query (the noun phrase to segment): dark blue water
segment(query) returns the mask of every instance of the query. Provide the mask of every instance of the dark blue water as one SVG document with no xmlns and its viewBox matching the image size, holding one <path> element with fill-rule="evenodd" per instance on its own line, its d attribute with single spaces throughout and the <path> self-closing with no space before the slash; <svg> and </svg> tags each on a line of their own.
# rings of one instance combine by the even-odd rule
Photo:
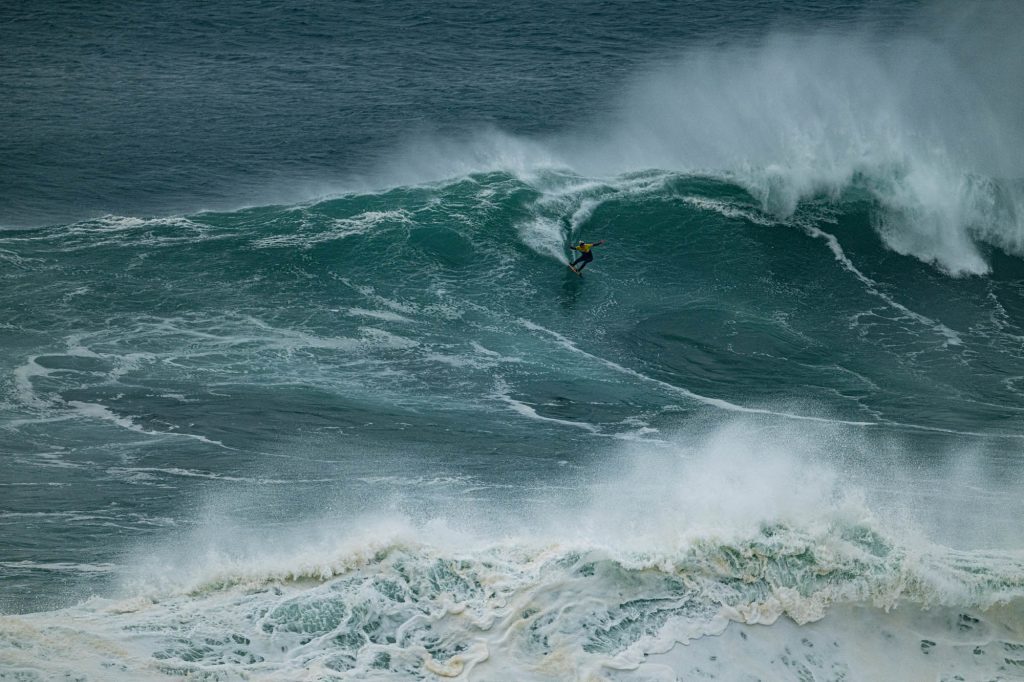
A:
<svg viewBox="0 0 1024 682">
<path fill-rule="evenodd" d="M 5 226 L 36 225 L 114 213 L 145 216 L 293 200 L 329 193 L 379 172 L 382 162 L 412 136 L 441 132 L 459 134 L 488 124 L 516 134 L 540 135 L 575 128 L 608 110 L 608 98 L 639 70 L 694 45 L 718 45 L 756 40 L 776 26 L 809 29 L 823 23 L 837 28 L 863 20 L 891 27 L 905 22 L 918 3 L 798 3 L 779 9 L 772 3 L 723 2 L 703 3 L 652 2 L 633 7 L 614 7 L 602 2 L 558 3 L 529 2 L 495 7 L 486 3 L 146 3 L 45 3 L 0 9 L 0 90 L 1 157 L 0 214 Z"/>
<path fill-rule="evenodd" d="M 1014 679 L 1024 664 L 1021 445 L 1024 441 L 1024 101 L 1020 89 L 1024 16 L 1016 3 L 716 2 L 691 3 L 479 3 L 57 4 L 0 10 L 0 468 L 0 679 L 663 679 Z M 603 241 L 581 278 L 564 267 L 577 240 Z"/>
</svg>

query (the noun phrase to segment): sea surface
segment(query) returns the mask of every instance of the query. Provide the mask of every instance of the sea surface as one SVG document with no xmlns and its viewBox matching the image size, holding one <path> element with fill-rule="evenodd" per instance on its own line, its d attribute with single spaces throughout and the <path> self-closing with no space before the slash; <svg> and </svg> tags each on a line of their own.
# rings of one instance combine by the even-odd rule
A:
<svg viewBox="0 0 1024 682">
<path fill-rule="evenodd" d="M 667 2 L 299 1 L 68 2 L 8 3 L 0 11 L 0 680 L 640 680 L 1024 681 L 1024 41 L 1024 3 L 832 0 Z M 580 278 L 566 267 L 575 241 L 604 241 Z"/>
</svg>

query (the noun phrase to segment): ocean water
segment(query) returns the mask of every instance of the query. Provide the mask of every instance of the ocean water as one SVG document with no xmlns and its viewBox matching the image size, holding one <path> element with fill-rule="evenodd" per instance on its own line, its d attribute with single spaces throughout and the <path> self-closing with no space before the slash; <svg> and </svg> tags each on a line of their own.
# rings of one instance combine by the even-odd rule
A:
<svg viewBox="0 0 1024 682">
<path fill-rule="evenodd" d="M 958 680 L 1024 680 L 1024 43 L 1024 6 L 1014 2 L 764 2 L 384 3 L 47 3 L 0 9 L 0 595 L 0 680 Z M 581 279 L 565 268 L 573 241 L 606 239 Z"/>
</svg>

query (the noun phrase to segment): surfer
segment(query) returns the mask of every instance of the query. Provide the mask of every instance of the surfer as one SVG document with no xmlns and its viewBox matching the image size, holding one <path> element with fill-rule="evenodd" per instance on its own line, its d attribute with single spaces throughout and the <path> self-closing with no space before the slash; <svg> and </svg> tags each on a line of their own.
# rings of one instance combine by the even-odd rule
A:
<svg viewBox="0 0 1024 682">
<path fill-rule="evenodd" d="M 603 244 L 605 240 L 599 240 L 598 242 L 590 243 L 580 241 L 572 247 L 572 250 L 578 251 L 582 254 L 568 266 L 579 274 L 586 265 L 593 260 L 593 255 L 590 250 L 595 246 Z M 576 267 L 578 263 L 580 267 Z"/>
</svg>

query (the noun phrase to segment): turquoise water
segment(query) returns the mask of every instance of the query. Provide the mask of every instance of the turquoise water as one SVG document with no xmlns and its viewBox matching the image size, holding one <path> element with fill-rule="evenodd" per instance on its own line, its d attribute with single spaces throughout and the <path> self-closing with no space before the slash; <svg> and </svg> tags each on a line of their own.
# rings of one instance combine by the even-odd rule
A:
<svg viewBox="0 0 1024 682">
<path fill-rule="evenodd" d="M 186 52 L 165 77 L 223 88 L 236 122 L 207 111 L 170 162 L 163 129 L 150 139 L 131 108 L 108 115 L 84 109 L 81 130 L 49 142 L 43 114 L 57 85 L 42 85 L 2 111 L 32 121 L 6 142 L 16 160 L 0 218 L 0 297 L 0 679 L 645 679 L 1019 679 L 1024 666 L 1024 557 L 1020 540 L 1024 285 L 1020 97 L 998 86 L 1018 76 L 1020 11 L 998 4 L 998 19 L 946 5 L 796 5 L 783 15 L 754 3 L 702 4 L 689 13 L 659 4 L 569 12 L 546 6 L 520 34 L 479 7 L 362 10 L 343 42 L 335 31 L 357 8 L 260 6 L 253 14 L 142 15 L 46 12 L 16 17 L 23 27 L 68 22 L 79 29 L 62 60 L 103 38 L 98 58 L 117 67 L 70 89 L 77 97 L 118 95 L 118 74 L 157 73 L 128 27 L 160 27 L 157 53 Z M 297 70 L 267 71 L 241 33 L 201 47 L 230 18 L 302 51 Z M 606 239 L 581 279 L 564 267 L 573 241 Z M 397 25 L 437 48 L 418 68 L 387 31 Z M 327 90 L 324 115 L 260 95 Z M 356 56 L 370 52 L 404 87 L 391 91 Z M 36 192 L 30 178 L 60 153 L 70 160 Z M 35 67 L 6 65 L 0 77 L 33 81 Z M 468 40 L 483 61 L 454 56 L 452 41 Z M 573 40 L 551 49 L 552 34 L 578 24 Z M 443 65 L 476 63 L 439 86 Z M 120 161 L 89 165 L 88 150 Z M 502 63 L 517 77 L 487 80 Z M 110 126 L 111 138 L 81 132 Z"/>
</svg>

